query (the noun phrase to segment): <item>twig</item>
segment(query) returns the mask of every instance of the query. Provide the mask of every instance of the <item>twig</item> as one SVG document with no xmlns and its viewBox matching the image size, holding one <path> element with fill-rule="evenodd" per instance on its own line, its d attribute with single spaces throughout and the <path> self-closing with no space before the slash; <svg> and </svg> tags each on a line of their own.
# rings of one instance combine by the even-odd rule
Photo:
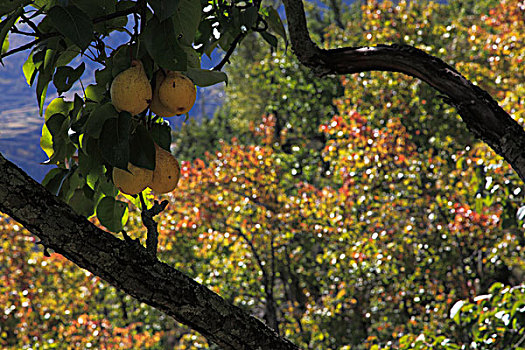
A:
<svg viewBox="0 0 525 350">
<path fill-rule="evenodd" d="M 58 34 L 60 33 L 52 32 L 54 33 L 49 33 L 38 38 L 26 44 L 16 48 L 8 51 L 5 53 L 0 55 L 0 59 L 4 58 L 13 54 L 23 51 L 32 47 L 36 44 L 46 39 L 60 35 Z"/>
<path fill-rule="evenodd" d="M 19 30 L 16 26 L 11 29 L 11 33 L 22 35 L 34 37 L 38 37 L 38 35 L 39 34 L 35 33 L 26 32 Z"/>
<path fill-rule="evenodd" d="M 38 36 L 42 35 L 39 29 L 35 23 L 33 22 L 23 14 L 21 14 L 20 19 L 21 17 L 21 22 L 25 23 L 30 26 L 37 35 Z"/>
<path fill-rule="evenodd" d="M 143 1 L 138 1 L 137 4 L 125 10 L 117 11 L 108 15 L 99 17 L 93 19 L 93 24 L 94 24 L 106 21 L 120 17 L 126 16 L 133 13 L 137 11 L 141 8 Z"/>
<path fill-rule="evenodd" d="M 144 31 L 146 25 L 147 9 L 147 4 L 145 0 L 139 0 L 137 5 L 139 6 L 140 12 L 140 33 L 141 35 Z"/>
<path fill-rule="evenodd" d="M 131 242 L 133 241 L 127 234 L 125 230 L 122 230 L 121 233 L 122 234 L 125 241 L 127 242 Z"/>
<path fill-rule="evenodd" d="M 147 229 L 146 245 L 146 249 L 152 256 L 156 256 L 157 249 L 158 243 L 158 235 L 157 224 L 152 218 L 157 215 L 164 210 L 167 206 L 169 202 L 165 200 L 160 203 L 156 200 L 154 201 L 154 205 L 148 210 L 141 192 L 139 195 L 141 203 L 142 209 L 141 216 L 143 224 Z"/>
<path fill-rule="evenodd" d="M 227 62 L 229 62 L 229 58 L 230 58 L 239 42 L 243 39 L 246 34 L 241 32 L 237 36 L 233 41 L 230 47 L 223 58 L 212 70 L 215 71 L 220 71 Z"/>
</svg>

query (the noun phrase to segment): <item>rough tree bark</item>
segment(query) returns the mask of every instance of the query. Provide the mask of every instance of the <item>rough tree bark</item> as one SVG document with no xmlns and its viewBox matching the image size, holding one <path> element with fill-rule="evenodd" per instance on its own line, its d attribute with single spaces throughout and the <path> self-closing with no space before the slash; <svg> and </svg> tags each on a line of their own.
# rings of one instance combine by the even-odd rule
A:
<svg viewBox="0 0 525 350">
<path fill-rule="evenodd" d="M 466 79 L 452 67 L 436 57 L 429 55 L 423 51 L 408 45 L 380 45 L 373 47 L 348 47 L 326 50 L 320 49 L 311 39 L 309 34 L 302 0 L 283 0 L 293 52 L 304 65 L 312 69 L 320 75 L 335 74 L 347 74 L 368 71 L 383 71 L 400 72 L 420 79 L 430 85 L 442 94 L 445 102 L 455 107 L 469 129 L 478 138 L 485 142 L 507 161 L 525 183 L 525 130 L 503 110 L 489 94 Z"/>
<path fill-rule="evenodd" d="M 295 345 L 283 338 L 259 320 L 249 315 L 182 273 L 159 261 L 137 242 L 124 241 L 98 228 L 79 215 L 0 154 L 0 210 L 18 221 L 39 238 L 44 246 L 53 250 L 139 300 L 162 311 L 199 332 L 225 349 L 298 349 Z M 311 40 L 307 30 L 302 0 L 284 0 L 292 47 L 300 61 L 320 74 L 346 74 L 372 70 L 400 72 L 422 79 L 446 96 L 445 101 L 456 107 L 469 128 L 511 164 L 525 182 L 525 132 L 486 92 L 475 86 L 444 62 L 413 47 L 396 45 L 369 47 L 353 47 L 325 50 L 318 48 Z"/>
</svg>

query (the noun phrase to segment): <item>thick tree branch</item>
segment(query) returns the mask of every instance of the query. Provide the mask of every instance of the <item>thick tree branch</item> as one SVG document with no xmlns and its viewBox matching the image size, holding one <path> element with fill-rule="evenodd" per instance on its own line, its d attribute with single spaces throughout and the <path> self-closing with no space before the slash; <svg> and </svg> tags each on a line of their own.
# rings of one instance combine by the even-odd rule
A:
<svg viewBox="0 0 525 350">
<path fill-rule="evenodd" d="M 383 71 L 400 72 L 421 79 L 446 96 L 445 101 L 456 108 L 463 120 L 474 135 L 488 144 L 512 166 L 521 179 L 525 182 L 525 130 L 505 112 L 489 94 L 466 79 L 452 67 L 440 59 L 411 46 L 401 45 L 379 45 L 375 47 L 349 47 L 326 50 L 320 49 L 311 39 L 308 32 L 303 4 L 301 0 L 284 0 L 289 33 L 293 51 L 301 62 L 319 74 L 348 74 L 367 71 Z"/>
<path fill-rule="evenodd" d="M 72 262 L 98 276 L 137 299 L 156 308 L 195 330 L 225 349 L 298 349 L 295 345 L 280 336 L 261 321 L 249 315 L 184 274 L 161 262 L 135 241 L 128 242 L 120 239 L 98 228 L 86 219 L 78 214 L 0 154 L 0 210 L 19 222 L 32 233 L 39 237 L 45 247 L 63 255 Z"/>
</svg>

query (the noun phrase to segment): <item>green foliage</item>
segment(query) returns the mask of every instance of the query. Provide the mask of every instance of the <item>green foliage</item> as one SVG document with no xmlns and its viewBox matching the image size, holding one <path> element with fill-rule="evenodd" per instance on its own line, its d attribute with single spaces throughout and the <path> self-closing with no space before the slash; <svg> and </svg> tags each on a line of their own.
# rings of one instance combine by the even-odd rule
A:
<svg viewBox="0 0 525 350">
<path fill-rule="evenodd" d="M 83 51 L 88 47 L 93 38 L 93 24 L 90 20 L 87 14 L 76 6 L 72 5 L 64 7 L 57 5 L 59 6 L 54 6 L 48 11 L 47 15 L 51 22 L 58 32 L 62 34 L 65 38 L 69 39 Z"/>
<path fill-rule="evenodd" d="M 158 69 L 181 71 L 200 86 L 208 86 L 227 81 L 227 75 L 220 71 L 201 69 L 200 58 L 203 53 L 210 54 L 218 44 L 226 51 L 251 31 L 257 31 L 267 36 L 266 29 L 258 25 L 267 18 L 280 35 L 285 34 L 277 12 L 266 7 L 261 9 L 258 1 L 223 3 L 203 1 L 121 1 L 111 0 L 93 1 L 77 0 L 66 2 L 40 0 L 33 2 L 13 1 L 0 6 L 0 43 L 3 49 L 8 43 L 8 34 L 20 34 L 16 21 L 25 21 L 33 32 L 23 34 L 36 37 L 23 70 L 28 84 L 36 86 L 36 96 L 41 115 L 44 111 L 48 85 L 53 82 L 59 96 L 50 103 L 45 112 L 45 123 L 42 131 L 41 146 L 49 157 L 48 164 L 57 165 L 60 171 L 52 170 L 46 181 L 52 190 L 73 206 L 79 212 L 91 217 L 94 207 L 98 216 L 102 213 L 99 202 L 111 170 L 115 167 L 126 169 L 128 162 L 149 169 L 155 168 L 155 154 L 153 140 L 158 140 L 163 148 L 170 150 L 171 137 L 163 128 L 163 121 L 147 110 L 135 115 L 115 110 L 111 102 L 110 87 L 114 78 L 132 65 L 132 60 L 141 60 L 148 80 Z M 95 83 L 85 87 L 80 83 L 86 68 L 83 61 L 75 68 L 68 65 L 77 56 L 97 62 L 104 67 L 95 72 Z M 104 216 L 105 227 L 118 232 L 125 221 L 125 210 L 111 210 L 112 217 Z M 129 40 L 113 50 L 108 44 L 117 30 L 129 34 Z M 80 84 L 84 95 L 75 94 L 74 101 L 67 101 L 61 96 Z M 133 32 L 126 28 L 127 15 L 135 14 Z M 36 14 L 40 15 L 38 23 L 33 19 Z"/>
</svg>

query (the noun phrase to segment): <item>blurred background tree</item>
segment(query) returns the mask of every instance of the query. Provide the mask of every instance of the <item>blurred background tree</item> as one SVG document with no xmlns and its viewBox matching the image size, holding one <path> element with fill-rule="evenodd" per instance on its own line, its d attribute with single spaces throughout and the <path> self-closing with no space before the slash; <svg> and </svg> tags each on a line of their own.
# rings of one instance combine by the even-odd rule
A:
<svg viewBox="0 0 525 350">
<path fill-rule="evenodd" d="M 160 258 L 260 318 L 300 346 L 309 349 L 509 349 L 525 346 L 525 252 L 523 184 L 507 163 L 485 145 L 474 139 L 456 114 L 434 90 L 415 79 L 393 73 L 363 73 L 340 78 L 319 78 L 300 65 L 283 43 L 273 51 L 257 34 L 244 40 L 227 69 L 229 78 L 225 101 L 212 118 L 185 124 L 174 136 L 174 153 L 183 160 L 180 190 L 168 195 L 171 203 L 160 222 Z M 0 322 L 0 345 L 15 349 L 27 344 L 44 348 L 74 340 L 77 347 L 174 349 L 214 348 L 205 338 L 126 296 L 53 254 L 51 261 L 42 257 L 28 233 L 22 233 L 9 219 L 2 220 L 0 263 L 6 270 L 0 289 L 0 304 L 5 306 Z M 415 2 L 365 1 L 349 7 L 335 0 L 307 7 L 314 39 L 327 47 L 407 42 L 451 63 L 467 77 L 484 88 L 523 126 L 525 109 L 523 61 L 525 57 L 524 4 L 518 0 L 486 1 Z M 126 228 L 132 237 L 139 237 L 142 230 L 138 212 L 131 216 Z"/>
</svg>

